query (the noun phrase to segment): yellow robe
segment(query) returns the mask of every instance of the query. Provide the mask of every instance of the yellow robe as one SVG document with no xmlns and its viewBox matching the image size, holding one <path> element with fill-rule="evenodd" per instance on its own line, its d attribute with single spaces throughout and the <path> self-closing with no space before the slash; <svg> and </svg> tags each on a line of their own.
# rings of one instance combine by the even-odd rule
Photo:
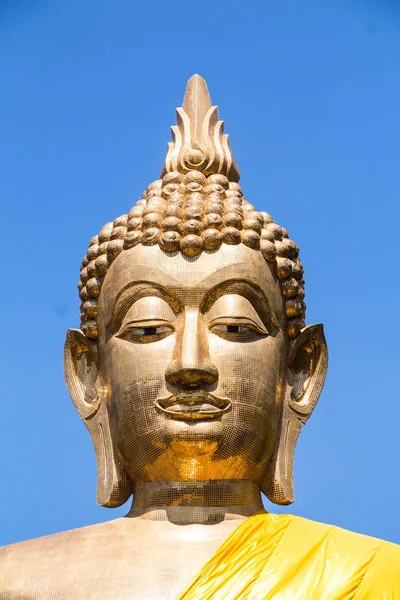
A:
<svg viewBox="0 0 400 600">
<path fill-rule="evenodd" d="M 276 515 L 260 512 L 244 521 L 222 545 L 176 600 L 384 600 L 400 600 L 400 546 L 331 526 L 290 515 Z"/>
</svg>

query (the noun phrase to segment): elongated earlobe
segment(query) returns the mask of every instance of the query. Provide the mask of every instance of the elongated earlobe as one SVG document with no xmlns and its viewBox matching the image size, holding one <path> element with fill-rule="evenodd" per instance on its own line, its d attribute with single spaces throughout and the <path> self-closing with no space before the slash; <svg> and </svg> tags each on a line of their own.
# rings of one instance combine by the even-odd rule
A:
<svg viewBox="0 0 400 600">
<path fill-rule="evenodd" d="M 284 505 L 294 502 L 293 469 L 294 451 L 300 431 L 312 412 L 317 402 L 325 380 L 328 362 L 328 352 L 322 324 L 307 326 L 294 341 L 289 352 L 287 382 L 280 427 L 274 452 L 267 470 L 261 489 L 272 502 Z"/>
<path fill-rule="evenodd" d="M 80 330 L 68 329 L 64 350 L 64 367 L 65 379 L 69 393 L 79 414 L 84 422 L 90 433 L 96 453 L 98 475 L 97 480 L 97 502 L 101 505 L 108 507 L 117 507 L 124 503 L 132 493 L 133 488 L 132 483 L 115 455 L 110 429 L 107 405 L 107 390 L 103 387 L 98 370 L 97 346 L 89 341 Z"/>
</svg>

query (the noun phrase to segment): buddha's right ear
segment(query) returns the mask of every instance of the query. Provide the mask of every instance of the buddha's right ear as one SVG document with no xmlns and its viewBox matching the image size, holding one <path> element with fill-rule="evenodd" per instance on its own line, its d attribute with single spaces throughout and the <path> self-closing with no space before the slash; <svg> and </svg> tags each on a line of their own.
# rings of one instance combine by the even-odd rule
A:
<svg viewBox="0 0 400 600">
<path fill-rule="evenodd" d="M 89 340 L 81 330 L 69 329 L 67 332 L 64 350 L 64 371 L 66 384 L 72 400 L 78 412 L 88 429 L 92 439 L 96 454 L 98 476 L 97 481 L 97 502 L 101 505 L 109 507 L 117 507 L 124 503 L 132 493 L 132 483 L 126 472 L 117 459 L 112 440 L 107 404 L 107 392 L 102 384 L 98 366 L 98 358 L 97 345 Z"/>
</svg>

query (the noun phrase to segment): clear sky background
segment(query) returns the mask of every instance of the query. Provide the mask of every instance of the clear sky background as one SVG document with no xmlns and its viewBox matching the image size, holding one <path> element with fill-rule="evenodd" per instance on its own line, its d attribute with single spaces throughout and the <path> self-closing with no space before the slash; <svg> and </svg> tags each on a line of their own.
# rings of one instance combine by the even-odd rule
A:
<svg viewBox="0 0 400 600">
<path fill-rule="evenodd" d="M 324 322 L 330 351 L 329 375 L 317 409 L 300 436 L 295 463 L 296 503 L 283 510 L 267 503 L 268 510 L 285 511 L 400 543 L 399 334 L 399 270 L 400 3 L 347 0 L 205 0 L 201 2 L 109 0 L 0 0 L 0 154 L 1 252 L 0 545 L 114 518 L 127 513 L 128 505 L 112 511 L 95 505 L 96 471 L 92 443 L 68 396 L 63 380 L 62 352 L 66 328 L 79 326 L 79 302 L 76 288 L 80 263 L 90 239 L 105 223 L 128 211 L 148 184 L 158 176 L 187 79 L 197 71 L 207 79 L 213 102 L 219 105 L 242 175 L 241 183 L 250 202 L 272 214 L 300 246 L 306 279 L 307 323 Z"/>
</svg>

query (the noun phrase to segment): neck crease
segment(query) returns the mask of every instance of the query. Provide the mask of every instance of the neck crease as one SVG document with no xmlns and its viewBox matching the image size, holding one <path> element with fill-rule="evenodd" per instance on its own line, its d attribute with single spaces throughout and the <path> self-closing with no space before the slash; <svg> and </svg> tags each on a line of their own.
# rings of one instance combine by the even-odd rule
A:
<svg viewBox="0 0 400 600">
<path fill-rule="evenodd" d="M 258 484 L 249 481 L 239 480 L 223 480 L 219 481 L 169 482 L 156 482 L 136 483 L 132 507 L 127 516 L 151 520 L 159 520 L 170 521 L 177 524 L 214 524 L 225 520 L 244 519 L 263 509 L 261 494 Z"/>
</svg>

